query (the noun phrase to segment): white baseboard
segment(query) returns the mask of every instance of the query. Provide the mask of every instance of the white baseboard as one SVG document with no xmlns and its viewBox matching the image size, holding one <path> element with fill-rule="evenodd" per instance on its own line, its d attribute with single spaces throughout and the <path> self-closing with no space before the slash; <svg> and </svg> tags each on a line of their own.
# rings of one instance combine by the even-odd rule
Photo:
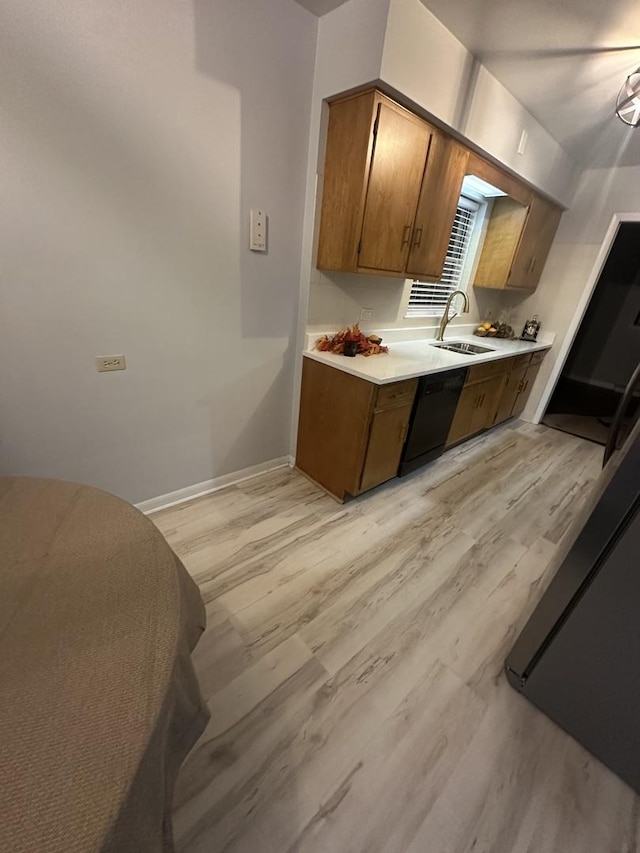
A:
<svg viewBox="0 0 640 853">
<path fill-rule="evenodd" d="M 211 479 L 153 498 L 135 504 L 136 508 L 146 514 L 156 512 L 217 491 L 227 487 L 277 469 L 293 465 L 294 461 L 292 456 L 284 456 L 218 477 Z"/>
</svg>

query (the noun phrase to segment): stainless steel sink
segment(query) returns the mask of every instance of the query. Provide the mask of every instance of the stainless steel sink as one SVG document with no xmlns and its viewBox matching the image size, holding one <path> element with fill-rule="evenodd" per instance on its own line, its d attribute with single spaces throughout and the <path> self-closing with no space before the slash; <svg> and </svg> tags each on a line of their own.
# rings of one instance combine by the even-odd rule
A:
<svg viewBox="0 0 640 853">
<path fill-rule="evenodd" d="M 496 351 L 492 348 L 465 342 L 448 342 L 444 341 L 431 344 L 432 346 L 460 354 L 473 355 Z"/>
</svg>

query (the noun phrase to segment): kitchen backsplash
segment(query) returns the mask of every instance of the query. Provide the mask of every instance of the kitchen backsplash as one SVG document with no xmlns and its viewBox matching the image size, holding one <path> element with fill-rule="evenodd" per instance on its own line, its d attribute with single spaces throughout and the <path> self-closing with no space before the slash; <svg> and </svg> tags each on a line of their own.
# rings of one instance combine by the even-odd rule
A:
<svg viewBox="0 0 640 853">
<path fill-rule="evenodd" d="M 335 329 L 361 321 L 363 327 L 372 329 L 417 328 L 437 326 L 440 317 L 404 317 L 412 281 L 385 277 L 322 271 L 313 269 L 309 299 L 308 326 L 314 328 Z M 530 304 L 535 294 L 499 291 L 469 287 L 467 291 L 470 305 L 470 312 L 451 321 L 451 325 L 476 324 L 485 319 L 492 318 L 497 320 L 502 314 L 519 334 L 517 326 L 526 319 Z M 361 317 L 361 311 L 371 311 L 371 316 Z"/>
</svg>

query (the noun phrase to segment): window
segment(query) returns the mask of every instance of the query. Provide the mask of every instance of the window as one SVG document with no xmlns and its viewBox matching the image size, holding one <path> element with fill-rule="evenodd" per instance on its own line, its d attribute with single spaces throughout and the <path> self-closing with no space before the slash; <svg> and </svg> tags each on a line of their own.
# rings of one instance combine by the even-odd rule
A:
<svg viewBox="0 0 640 853">
<path fill-rule="evenodd" d="M 466 282 L 463 281 L 463 276 L 480 204 L 472 199 L 462 195 L 459 200 L 447 251 L 441 281 L 433 283 L 416 281 L 412 283 L 406 317 L 431 316 L 438 316 L 442 314 L 448 297 L 455 289 L 465 289 Z"/>
</svg>

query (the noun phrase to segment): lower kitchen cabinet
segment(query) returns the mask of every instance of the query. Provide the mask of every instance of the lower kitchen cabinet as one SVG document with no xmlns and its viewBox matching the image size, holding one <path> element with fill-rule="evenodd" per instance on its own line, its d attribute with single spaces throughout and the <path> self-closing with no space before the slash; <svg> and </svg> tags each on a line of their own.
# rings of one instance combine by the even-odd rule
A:
<svg viewBox="0 0 640 853">
<path fill-rule="evenodd" d="M 296 466 L 339 500 L 349 495 L 354 496 L 396 476 L 407 431 L 418 380 L 412 379 L 381 385 L 353 376 L 330 366 L 305 357 L 303 368 Z"/>
<path fill-rule="evenodd" d="M 503 385 L 500 397 L 494 416 L 493 425 L 497 425 L 512 417 L 517 404 L 522 401 L 522 409 L 526 400 L 522 399 L 524 385 L 531 360 L 531 355 L 518 356 L 505 360 L 505 372 L 503 378 Z M 544 352 L 538 355 L 543 356 Z"/>
<path fill-rule="evenodd" d="M 337 367 L 304 357 L 303 367 L 296 464 L 299 469 L 339 500 L 358 495 L 396 476 L 404 448 L 419 380 L 409 379 L 382 385 L 348 374 Z M 459 397 L 446 442 L 449 447 L 521 413 L 545 354 L 539 352 L 508 357 L 470 367 L 466 372 L 465 385 Z"/>
<path fill-rule="evenodd" d="M 521 391 L 527 372 L 527 366 L 515 368 L 509 372 L 504 376 L 502 392 L 494 417 L 493 425 L 497 425 L 511 418 L 516 404 L 521 395 Z"/>
<path fill-rule="evenodd" d="M 400 406 L 374 411 L 370 426 L 368 443 L 361 478 L 359 491 L 365 491 L 396 476 L 400 462 L 400 458 L 405 440 L 412 408 L 412 403 L 407 406 Z"/>
<path fill-rule="evenodd" d="M 504 382 L 505 362 L 511 359 L 506 359 L 476 366 L 469 369 L 466 382 L 459 401 L 447 439 L 446 446 L 451 446 L 471 436 L 492 425 Z"/>
<path fill-rule="evenodd" d="M 540 353 L 534 353 L 518 388 L 518 393 L 511 412 L 511 417 L 517 417 L 521 414 L 525 407 L 533 385 L 540 369 L 544 354 L 543 352 Z"/>
<path fill-rule="evenodd" d="M 492 425 L 497 399 L 503 384 L 503 376 L 499 376 L 484 380 L 472 385 L 467 385 L 463 390 L 448 436 L 446 445 L 450 446 Z"/>
<path fill-rule="evenodd" d="M 499 424 L 510 418 L 519 416 L 523 410 L 545 354 L 543 351 L 532 355 L 528 354 L 507 358 L 469 368 L 466 382 L 458 404 L 446 443 L 447 448 L 486 429 Z"/>
</svg>

